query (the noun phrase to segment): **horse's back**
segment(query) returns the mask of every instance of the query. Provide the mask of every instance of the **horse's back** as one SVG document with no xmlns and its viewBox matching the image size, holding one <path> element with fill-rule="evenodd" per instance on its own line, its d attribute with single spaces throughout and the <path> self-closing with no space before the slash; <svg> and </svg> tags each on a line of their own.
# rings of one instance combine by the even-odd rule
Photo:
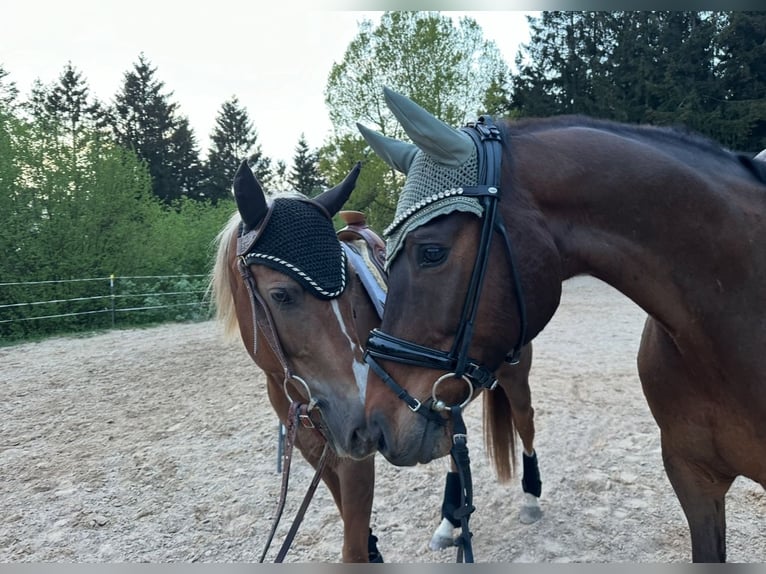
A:
<svg viewBox="0 0 766 574">
<path fill-rule="evenodd" d="M 752 158 L 743 154 L 739 154 L 738 157 L 740 161 L 743 165 L 760 183 L 766 186 L 766 150 L 764 150 Z"/>
</svg>

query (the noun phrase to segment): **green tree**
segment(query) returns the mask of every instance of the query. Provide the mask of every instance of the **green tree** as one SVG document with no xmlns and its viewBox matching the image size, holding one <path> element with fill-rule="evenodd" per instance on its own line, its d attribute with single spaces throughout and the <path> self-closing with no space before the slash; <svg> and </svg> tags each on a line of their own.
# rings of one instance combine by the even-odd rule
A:
<svg viewBox="0 0 766 574">
<path fill-rule="evenodd" d="M 721 85 L 717 79 L 715 70 L 717 58 L 714 53 L 716 29 L 710 12 L 686 11 L 663 11 L 654 14 L 658 25 L 656 59 L 656 68 L 662 72 L 657 84 L 652 107 L 643 119 L 651 123 L 668 125 L 679 124 L 711 136 L 711 114 L 716 106 L 716 102 L 722 98 Z"/>
<path fill-rule="evenodd" d="M 361 211 L 365 213 L 369 225 L 380 233 L 393 219 L 398 195 L 404 180 L 403 175 L 394 172 L 376 154 L 372 153 L 363 139 L 350 135 L 334 136 L 319 152 L 319 168 L 331 186 L 341 182 L 358 161 L 362 161 L 362 167 L 354 189 L 344 209 Z M 340 226 L 340 221 L 335 222 Z M 396 182 L 392 186 L 391 181 Z"/>
<path fill-rule="evenodd" d="M 138 157 L 147 163 L 152 179 L 153 193 L 168 205 L 183 196 L 198 196 L 199 179 L 202 175 L 196 141 L 186 118 L 180 115 L 178 104 L 170 100 L 172 93 L 164 92 L 164 83 L 156 78 L 156 70 L 142 52 L 132 70 L 125 73 L 122 88 L 116 95 L 110 114 L 111 124 L 117 143 L 134 151 Z"/>
<path fill-rule="evenodd" d="M 360 121 L 392 137 L 400 136 L 398 124 L 385 106 L 382 97 L 382 87 L 387 86 L 406 95 L 448 123 L 460 124 L 484 111 L 481 106 L 491 83 L 501 81 L 508 68 L 494 42 L 485 39 L 479 26 L 472 18 L 460 18 L 456 24 L 450 17 L 434 12 L 397 12 L 384 12 L 377 27 L 369 19 L 360 22 L 358 33 L 346 50 L 343 61 L 332 66 L 325 92 L 325 99 L 331 120 L 338 134 L 356 134 L 356 122 Z"/>
<path fill-rule="evenodd" d="M 718 112 L 724 123 L 715 136 L 734 148 L 752 152 L 758 152 L 766 147 L 766 12 L 756 12 L 738 11 L 727 13 L 722 20 L 717 55 L 720 59 L 717 69 L 723 87 L 723 96 L 717 103 Z"/>
<path fill-rule="evenodd" d="M 516 64 L 519 72 L 513 79 L 511 104 L 507 107 L 524 116 L 543 116 L 555 114 L 587 114 L 597 116 L 609 116 L 610 93 L 614 79 L 608 56 L 615 47 L 615 17 L 612 12 L 560 11 L 547 11 L 536 17 L 527 17 L 530 27 L 530 40 L 528 44 L 522 45 L 516 57 Z"/>
<path fill-rule="evenodd" d="M 91 130 L 95 128 L 103 118 L 103 114 L 100 103 L 89 96 L 89 87 L 85 78 L 69 61 L 59 77 L 58 83 L 52 85 L 48 93 L 44 104 L 48 113 L 57 120 L 65 131 L 65 135 L 73 149 L 78 147 L 78 138 L 81 132 L 87 129 Z"/>
<path fill-rule="evenodd" d="M 290 191 L 290 185 L 288 181 L 287 164 L 282 160 L 277 160 L 272 172 L 271 189 L 274 191 Z"/>
<path fill-rule="evenodd" d="M 223 198 L 231 198 L 231 187 L 235 173 L 243 159 L 247 159 L 257 178 L 265 187 L 271 182 L 271 160 L 263 154 L 261 147 L 258 143 L 258 136 L 247 111 L 240 103 L 235 95 L 229 100 L 223 103 L 216 118 L 216 124 L 210 136 L 212 144 L 209 150 L 207 164 L 208 177 L 205 188 L 205 196 L 215 202 Z"/>
<path fill-rule="evenodd" d="M 14 81 L 9 79 L 9 73 L 1 63 L 0 66 L 0 111 L 4 110 L 11 111 L 15 105 L 18 94 L 18 89 Z"/>
<path fill-rule="evenodd" d="M 716 103 L 725 97 L 715 68 L 720 60 L 716 50 L 716 35 L 720 27 L 720 13 L 692 11 L 624 11 L 620 12 L 543 12 L 539 18 L 530 18 L 531 35 L 529 44 L 522 46 L 516 60 L 521 72 L 514 78 L 509 108 L 519 115 L 536 116 L 577 113 L 634 123 L 681 124 L 709 135 L 721 130 Z"/>
<path fill-rule="evenodd" d="M 193 199 L 199 199 L 204 198 L 203 189 L 205 177 L 205 166 L 201 163 L 199 149 L 195 135 L 190 125 L 187 117 L 183 116 L 177 118 L 175 129 L 172 132 L 168 144 L 167 154 L 170 185 L 176 192 L 176 198 L 187 197 Z"/>
<path fill-rule="evenodd" d="M 455 22 L 448 16 L 434 12 L 384 12 L 377 27 L 369 20 L 361 21 L 357 35 L 347 48 L 342 61 L 333 65 L 325 90 L 325 99 L 335 134 L 320 153 L 329 160 L 320 162 L 320 168 L 331 161 L 343 169 L 349 168 L 360 159 L 365 146 L 357 144 L 361 139 L 355 123 L 360 122 L 390 137 L 404 138 L 401 128 L 383 101 L 382 88 L 386 86 L 406 95 L 448 123 L 457 126 L 485 111 L 483 106 L 489 87 L 501 85 L 508 73 L 508 68 L 495 44 L 484 38 L 482 30 L 472 18 L 462 18 Z M 393 218 L 393 208 L 403 181 L 393 170 L 383 168 L 381 160 L 371 155 L 367 159 L 359 181 L 348 205 L 357 209 L 375 206 L 375 216 L 369 215 L 378 227 L 386 225 Z M 379 181 L 366 180 L 365 171 L 381 177 Z M 339 173 L 329 173 L 322 167 L 327 182 Z"/>
<path fill-rule="evenodd" d="M 293 158 L 293 167 L 290 172 L 287 181 L 293 190 L 301 193 L 309 197 L 313 197 L 323 190 L 323 186 L 326 186 L 326 182 L 319 172 L 318 165 L 318 152 L 311 151 L 305 138 L 305 134 L 302 133 L 295 149 L 295 154 Z"/>
</svg>

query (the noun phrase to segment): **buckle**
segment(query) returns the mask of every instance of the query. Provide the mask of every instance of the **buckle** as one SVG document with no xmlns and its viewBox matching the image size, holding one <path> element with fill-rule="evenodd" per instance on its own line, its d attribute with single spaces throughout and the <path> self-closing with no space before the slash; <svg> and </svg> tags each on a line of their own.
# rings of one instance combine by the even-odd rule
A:
<svg viewBox="0 0 766 574">
<path fill-rule="evenodd" d="M 317 428 L 313 422 L 310 417 L 310 413 L 299 413 L 299 418 L 301 423 L 303 427 L 310 429 Z"/>
<path fill-rule="evenodd" d="M 412 396 L 412 401 L 417 404 L 413 407 L 409 402 L 407 404 L 411 411 L 416 412 L 419 410 L 422 405 L 421 401 L 413 397 Z"/>
<path fill-rule="evenodd" d="M 454 444 L 457 444 L 458 439 L 462 439 L 463 443 L 467 443 L 467 434 L 463 433 L 455 433 L 452 438 Z"/>
</svg>

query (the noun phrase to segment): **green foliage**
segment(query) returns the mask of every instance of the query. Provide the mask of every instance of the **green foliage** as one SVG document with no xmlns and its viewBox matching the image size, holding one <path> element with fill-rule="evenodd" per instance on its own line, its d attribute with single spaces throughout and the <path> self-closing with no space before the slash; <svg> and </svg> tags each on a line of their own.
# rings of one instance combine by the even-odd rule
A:
<svg viewBox="0 0 766 574">
<path fill-rule="evenodd" d="M 224 103 L 218 113 L 215 127 L 211 135 L 212 146 L 209 151 L 207 164 L 208 178 L 206 182 L 204 196 L 214 202 L 231 197 L 231 187 L 236 171 L 243 160 L 247 160 L 257 179 L 266 187 L 271 183 L 271 160 L 262 153 L 261 146 L 257 144 L 257 133 L 246 109 L 241 106 L 237 97 L 233 97 Z"/>
<path fill-rule="evenodd" d="M 456 25 L 451 18 L 436 12 L 397 12 L 384 12 L 377 28 L 368 20 L 361 22 L 357 35 L 348 46 L 343 61 L 332 67 L 325 92 L 325 98 L 331 120 L 338 136 L 357 134 L 356 122 L 364 123 L 391 137 L 402 137 L 399 126 L 383 102 L 382 87 L 387 86 L 406 95 L 448 123 L 458 125 L 482 112 L 481 106 L 488 88 L 494 82 L 501 82 L 508 69 L 495 43 L 484 39 L 480 26 L 471 18 L 461 18 Z"/>
<path fill-rule="evenodd" d="M 361 210 L 378 233 L 390 223 L 404 178 L 371 152 L 356 130 L 357 121 L 391 137 L 407 139 L 381 99 L 383 85 L 404 93 L 450 124 L 458 125 L 481 114 L 520 116 L 580 113 L 635 123 L 685 124 L 732 148 L 756 153 L 766 147 L 766 12 L 631 11 L 627 12 L 548 12 L 530 20 L 531 38 L 517 56 L 518 73 L 512 76 L 494 44 L 486 41 L 473 19 L 454 20 L 435 12 L 385 12 L 377 26 L 366 20 L 329 76 L 325 96 L 335 132 L 321 149 L 312 152 L 301 136 L 290 172 L 282 161 L 275 166 L 262 154 L 252 122 L 235 97 L 223 104 L 212 137 L 213 145 L 204 165 L 199 160 L 194 132 L 142 53 L 108 110 L 90 96 L 86 80 L 70 61 L 54 84 L 36 82 L 27 101 L 19 101 L 17 88 L 0 64 L 0 318 L 0 340 L 7 341 L 73 331 L 208 317 L 209 307 L 202 300 L 214 252 L 213 239 L 236 209 L 229 190 L 234 172 L 244 156 L 268 190 L 296 188 L 311 196 L 318 188 L 338 184 L 360 159 L 364 165 L 346 209 Z M 62 315 L 38 321 L 33 317 Z"/>
<path fill-rule="evenodd" d="M 0 112 L 11 112 L 15 106 L 18 95 L 18 89 L 14 81 L 8 79 L 9 73 L 0 62 Z"/>
<path fill-rule="evenodd" d="M 297 191 L 309 197 L 315 196 L 322 191 L 326 184 L 325 180 L 320 173 L 318 167 L 318 152 L 313 152 L 310 150 L 304 134 L 301 134 L 299 141 L 295 149 L 295 154 L 293 158 L 293 167 L 287 178 L 287 182 L 290 186 L 292 190 Z"/>
<path fill-rule="evenodd" d="M 542 12 L 541 18 L 530 18 L 531 40 L 520 51 L 516 60 L 519 72 L 512 80 L 512 89 L 506 108 L 518 116 L 542 116 L 576 113 L 628 122 L 686 126 L 735 149 L 756 152 L 766 147 L 766 21 L 766 12 L 640 11 L 620 12 L 554 12 Z"/>
<path fill-rule="evenodd" d="M 382 89 L 385 85 L 406 95 L 451 125 L 460 125 L 480 114 L 489 87 L 503 85 L 509 71 L 495 44 L 485 39 L 479 26 L 471 18 L 461 18 L 456 25 L 450 17 L 434 12 L 384 12 L 377 27 L 368 20 L 361 22 L 357 35 L 348 46 L 343 61 L 332 67 L 325 92 L 325 98 L 335 133 L 330 143 L 323 148 L 320 166 L 327 181 L 334 181 L 342 170 L 348 168 L 363 157 L 364 145 L 356 127 L 358 121 L 390 137 L 406 139 L 400 126 L 384 103 Z M 366 162 L 350 204 L 364 207 L 370 221 L 378 230 L 384 227 L 393 219 L 394 207 L 404 179 L 378 165 L 378 160 L 371 155 Z M 341 170 L 329 171 L 329 164 Z"/>
<path fill-rule="evenodd" d="M 71 149 L 60 141 L 61 126 L 28 121 L 0 112 L 0 187 L 0 248 L 5 255 L 0 261 L 0 336 L 5 340 L 112 326 L 112 293 L 116 293 L 115 325 L 140 324 L 161 320 L 192 319 L 208 316 L 207 306 L 200 304 L 213 254 L 213 239 L 236 208 L 231 199 L 216 206 L 183 198 L 167 208 L 153 195 L 151 178 L 146 165 L 132 152 L 116 145 L 100 131 L 82 131 L 78 140 L 78 163 L 71 164 Z M 186 276 L 132 286 L 122 278 L 153 275 L 181 275 Z M 108 277 L 116 275 L 115 291 L 110 290 Z M 52 317 L 39 321 L 34 317 Z"/>
<path fill-rule="evenodd" d="M 164 83 L 156 78 L 156 70 L 142 53 L 131 71 L 125 72 L 122 89 L 116 94 L 114 105 L 110 111 L 110 124 L 117 143 L 127 149 L 133 150 L 140 159 L 146 162 L 151 175 L 154 194 L 168 205 L 183 196 L 199 196 L 203 174 L 196 140 L 187 118 L 180 115 L 178 105 L 170 100 L 172 93 L 164 92 Z"/>
<path fill-rule="evenodd" d="M 154 253 L 146 270 L 146 274 L 190 274 L 205 273 L 214 255 L 214 238 L 236 209 L 233 199 L 221 200 L 214 205 L 208 202 L 196 201 L 184 198 L 172 205 L 170 209 L 164 209 L 159 217 L 153 220 L 151 228 L 146 230 L 152 239 Z"/>
<path fill-rule="evenodd" d="M 380 234 L 393 219 L 398 193 L 404 181 L 404 176 L 393 170 L 375 154 L 369 151 L 365 140 L 347 135 L 334 139 L 321 149 L 319 166 L 330 185 L 335 185 L 346 177 L 357 161 L 362 161 L 362 167 L 354 190 L 343 209 L 360 211 L 366 214 L 368 225 Z M 339 218 L 335 226 L 343 226 Z"/>
</svg>

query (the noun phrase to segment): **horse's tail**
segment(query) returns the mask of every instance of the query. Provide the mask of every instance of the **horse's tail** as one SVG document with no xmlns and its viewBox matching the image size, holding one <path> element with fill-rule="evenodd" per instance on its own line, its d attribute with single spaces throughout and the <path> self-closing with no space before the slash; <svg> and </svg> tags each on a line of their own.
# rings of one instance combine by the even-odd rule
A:
<svg viewBox="0 0 766 574">
<path fill-rule="evenodd" d="M 491 391 L 484 391 L 483 407 L 484 411 L 483 429 L 486 451 L 494 467 L 499 482 L 506 483 L 514 476 L 516 469 L 516 439 L 517 431 L 513 420 L 510 401 L 502 385 L 498 385 Z"/>
<path fill-rule="evenodd" d="M 223 328 L 224 337 L 228 340 L 233 339 L 238 335 L 238 323 L 231 286 L 231 276 L 233 272 L 231 262 L 233 258 L 233 244 L 232 237 L 237 230 L 240 220 L 239 213 L 234 213 L 224 228 L 217 235 L 214 241 L 216 246 L 216 258 L 209 278 L 207 292 L 214 307 L 216 318 Z"/>
</svg>

